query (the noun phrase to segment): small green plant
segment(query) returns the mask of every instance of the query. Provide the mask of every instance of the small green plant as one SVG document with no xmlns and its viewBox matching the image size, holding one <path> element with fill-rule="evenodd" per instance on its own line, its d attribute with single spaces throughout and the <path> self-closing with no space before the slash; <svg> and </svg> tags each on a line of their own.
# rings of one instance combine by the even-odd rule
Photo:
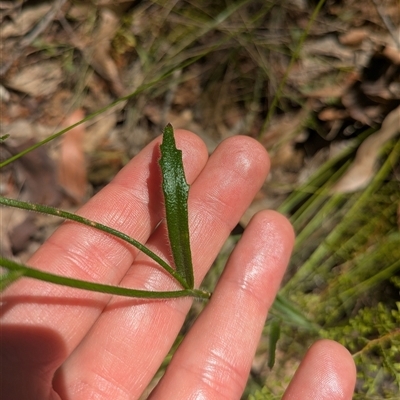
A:
<svg viewBox="0 0 400 400">
<path fill-rule="evenodd" d="M 182 151 L 176 148 L 173 127 L 168 123 L 163 132 L 163 141 L 160 147 L 161 151 L 160 163 L 163 181 L 163 189 L 166 212 L 166 221 L 171 249 L 175 265 L 175 269 L 148 248 L 134 239 L 123 233 L 101 224 L 62 210 L 43 205 L 29 203 L 7 198 L 0 197 L 0 204 L 56 216 L 92 227 L 119 238 L 134 246 L 151 258 L 163 268 L 182 286 L 183 290 L 159 292 L 132 289 L 80 280 L 44 272 L 2 257 L 0 259 L 0 265 L 9 271 L 1 275 L 0 284 L 2 290 L 13 282 L 22 277 L 28 277 L 66 286 L 123 296 L 146 298 L 169 298 L 189 296 L 208 299 L 211 295 L 209 292 L 194 288 L 194 279 L 189 236 L 188 215 L 187 201 L 188 201 L 189 186 L 186 181 L 182 160 Z"/>
<path fill-rule="evenodd" d="M 392 398 L 393 393 L 398 393 L 399 387 L 400 366 L 399 359 L 400 337 L 400 301 L 390 307 L 380 302 L 374 307 L 367 307 L 360 310 L 355 317 L 350 319 L 346 325 L 334 327 L 323 332 L 324 336 L 337 340 L 350 349 L 358 367 L 358 380 L 357 387 L 360 394 L 355 398 Z"/>
<path fill-rule="evenodd" d="M 255 391 L 255 393 L 250 395 L 248 398 L 248 400 L 275 400 L 281 397 L 275 396 L 269 392 L 269 390 L 265 386 L 260 389 Z"/>
</svg>

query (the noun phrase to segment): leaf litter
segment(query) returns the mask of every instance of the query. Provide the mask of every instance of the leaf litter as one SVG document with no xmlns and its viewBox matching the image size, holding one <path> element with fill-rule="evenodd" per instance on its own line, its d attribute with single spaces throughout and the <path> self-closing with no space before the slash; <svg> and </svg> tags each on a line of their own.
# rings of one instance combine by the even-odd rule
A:
<svg viewBox="0 0 400 400">
<path fill-rule="evenodd" d="M 347 193 L 359 190 L 365 188 L 375 175 L 376 166 L 382 147 L 387 141 L 400 134 L 400 106 L 388 114 L 382 124 L 381 129 L 370 136 L 362 143 L 358 149 L 353 163 L 337 183 L 332 187 L 331 191 L 334 193 Z"/>
</svg>

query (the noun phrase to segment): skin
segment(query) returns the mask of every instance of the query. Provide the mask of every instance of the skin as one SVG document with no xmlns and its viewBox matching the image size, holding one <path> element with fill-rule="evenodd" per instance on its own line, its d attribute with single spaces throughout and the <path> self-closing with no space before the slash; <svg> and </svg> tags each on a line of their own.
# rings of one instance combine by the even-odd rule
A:
<svg viewBox="0 0 400 400">
<path fill-rule="evenodd" d="M 8 399 L 63 399 L 67 400 L 114 399 L 138 399 L 155 374 L 177 335 L 193 300 L 189 298 L 165 300 L 131 299 L 84 291 L 22 278 L 9 287 L 1 297 L 1 395 Z M 272 211 L 262 211 L 252 219 L 231 256 L 211 299 L 182 342 L 163 377 L 150 395 L 150 399 L 239 399 L 244 389 L 254 355 L 267 313 L 275 297 L 290 256 L 294 239 L 292 227 L 282 215 Z M 186 131 L 176 131 L 177 148 L 182 149 L 187 180 L 191 185 L 189 200 L 189 221 L 196 287 L 200 284 L 225 240 L 265 180 L 269 169 L 269 159 L 263 147 L 251 138 L 238 136 L 225 140 L 209 158 L 204 143 L 195 135 Z M 30 259 L 28 265 L 58 274 L 105 283 L 150 290 L 177 290 L 177 284 L 151 260 L 128 245 L 106 234 L 72 222 L 65 222 Z M 80 209 L 79 214 L 127 233 L 171 262 L 163 216 L 161 178 L 158 164 L 160 138 L 157 138 L 138 154 L 114 179 L 111 183 Z M 324 340 L 316 343 L 310 348 L 287 390 L 284 399 L 351 399 L 355 383 L 355 367 L 350 354 L 337 343 Z"/>
</svg>

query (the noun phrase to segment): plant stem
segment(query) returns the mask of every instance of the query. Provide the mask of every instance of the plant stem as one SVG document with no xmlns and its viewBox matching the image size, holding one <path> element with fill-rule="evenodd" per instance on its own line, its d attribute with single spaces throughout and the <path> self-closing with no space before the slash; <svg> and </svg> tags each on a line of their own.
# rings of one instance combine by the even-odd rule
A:
<svg viewBox="0 0 400 400">
<path fill-rule="evenodd" d="M 376 192 L 393 167 L 398 161 L 400 157 L 400 141 L 389 143 L 389 146 L 393 146 L 392 150 L 383 164 L 369 185 L 356 200 L 352 205 L 345 217 L 329 234 L 297 272 L 290 279 L 282 290 L 282 293 L 286 294 L 295 289 L 299 290 L 302 282 L 306 282 L 315 271 L 318 266 L 321 265 L 325 257 L 334 249 L 339 247 L 337 244 L 343 236 L 344 232 L 348 229 L 348 225 L 354 221 L 353 217 L 359 210 L 363 208 L 370 199 L 372 194 Z M 332 197 L 341 196 L 337 194 Z"/>
<path fill-rule="evenodd" d="M 71 278 L 45 272 L 19 264 L 13 261 L 0 257 L 0 265 L 11 271 L 18 271 L 23 276 L 60 285 L 97 292 L 129 297 L 156 299 L 162 299 L 184 297 L 194 297 L 204 299 L 208 299 L 212 296 L 210 293 L 199 289 L 188 289 L 173 291 L 167 291 L 163 292 L 140 290 L 127 288 L 97 283 Z"/>
<path fill-rule="evenodd" d="M 48 206 L 19 201 L 14 199 L 5 198 L 0 196 L 0 204 L 8 206 L 52 215 L 77 222 L 107 233 L 119 238 L 123 240 L 137 248 L 156 262 L 181 284 L 183 288 L 188 289 L 188 285 L 183 277 L 181 276 L 170 266 L 162 259 L 148 248 L 139 242 L 127 235 L 119 231 L 99 223 L 90 220 L 72 213 Z"/>
</svg>

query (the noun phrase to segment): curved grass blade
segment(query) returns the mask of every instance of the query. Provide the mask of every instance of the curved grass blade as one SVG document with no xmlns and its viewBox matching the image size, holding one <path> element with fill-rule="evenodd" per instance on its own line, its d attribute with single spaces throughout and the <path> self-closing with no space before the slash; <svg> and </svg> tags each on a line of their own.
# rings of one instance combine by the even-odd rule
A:
<svg viewBox="0 0 400 400">
<path fill-rule="evenodd" d="M 189 288 L 194 288 L 194 280 L 190 244 L 188 217 L 188 202 L 189 186 L 186 181 L 184 171 L 182 160 L 182 151 L 177 149 L 175 144 L 174 133 L 172 125 L 168 124 L 164 129 L 163 134 L 163 140 L 160 147 L 161 153 L 160 163 L 163 180 L 163 189 L 165 204 L 167 226 L 169 239 L 173 257 L 177 272 L 186 282 Z"/>
<path fill-rule="evenodd" d="M 121 296 L 137 298 L 162 299 L 184 297 L 194 297 L 204 299 L 208 299 L 211 297 L 211 293 L 198 289 L 187 289 L 172 291 L 151 291 L 134 289 L 110 285 L 86 281 L 54 274 L 46 272 L 20 264 L 8 259 L 0 257 L 0 265 L 10 271 L 8 274 L 12 274 L 15 279 L 23 276 L 60 285 L 97 292 Z"/>
</svg>

